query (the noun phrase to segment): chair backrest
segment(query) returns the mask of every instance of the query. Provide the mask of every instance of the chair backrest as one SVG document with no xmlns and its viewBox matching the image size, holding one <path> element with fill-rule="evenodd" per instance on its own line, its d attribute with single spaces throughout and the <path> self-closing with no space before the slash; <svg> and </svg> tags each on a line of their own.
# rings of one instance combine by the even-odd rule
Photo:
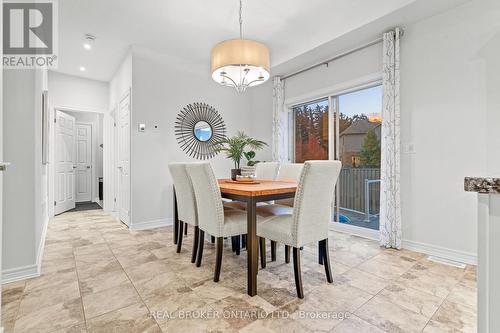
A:
<svg viewBox="0 0 500 333">
<path fill-rule="evenodd" d="M 219 186 L 211 166 L 209 163 L 192 163 L 186 166 L 186 169 L 193 186 L 195 196 L 197 205 L 198 226 L 204 231 L 215 237 L 219 237 L 223 235 L 224 217 L 224 210 Z"/>
<path fill-rule="evenodd" d="M 280 165 L 277 180 L 294 180 L 298 182 L 300 178 L 304 164 L 302 163 L 286 163 Z"/>
<path fill-rule="evenodd" d="M 298 247 L 299 246 L 324 239 L 328 237 L 328 227 L 331 220 L 331 206 L 334 196 L 335 187 L 341 168 L 341 161 L 306 161 L 301 175 L 294 202 L 292 233 L 292 237 Z"/>
<path fill-rule="evenodd" d="M 261 179 L 274 180 L 276 177 L 278 172 L 279 164 L 278 162 L 261 162 L 256 164 L 255 175 L 257 179 Z"/>
<path fill-rule="evenodd" d="M 170 173 L 172 177 L 176 195 L 179 220 L 195 226 L 198 225 L 195 196 L 192 185 L 187 173 L 186 167 L 187 163 L 170 163 L 168 166 Z"/>
</svg>

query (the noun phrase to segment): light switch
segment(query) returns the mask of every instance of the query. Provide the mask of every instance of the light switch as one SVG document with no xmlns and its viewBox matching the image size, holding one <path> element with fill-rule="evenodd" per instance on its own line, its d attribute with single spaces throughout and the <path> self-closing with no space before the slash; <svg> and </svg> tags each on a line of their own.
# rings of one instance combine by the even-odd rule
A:
<svg viewBox="0 0 500 333">
<path fill-rule="evenodd" d="M 140 123 L 142 124 L 139 124 L 138 128 L 139 132 L 145 132 L 146 126 L 144 123 Z"/>
</svg>

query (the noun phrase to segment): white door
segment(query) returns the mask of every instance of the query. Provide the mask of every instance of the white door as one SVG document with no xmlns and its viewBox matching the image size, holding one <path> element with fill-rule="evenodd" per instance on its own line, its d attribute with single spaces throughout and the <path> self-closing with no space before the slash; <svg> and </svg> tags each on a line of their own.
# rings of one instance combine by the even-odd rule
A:
<svg viewBox="0 0 500 333">
<path fill-rule="evenodd" d="M 119 217 L 121 221 L 128 225 L 130 220 L 130 95 L 128 94 L 119 102 L 118 115 L 118 142 L 119 146 L 118 155 L 118 168 L 120 172 L 119 181 L 119 192 L 118 199 Z"/>
<path fill-rule="evenodd" d="M 76 175 L 75 173 L 76 180 L 76 202 L 84 202 L 92 200 L 92 128 L 91 124 L 80 124 L 76 123 Z"/>
<path fill-rule="evenodd" d="M 56 111 L 56 125 L 55 178 L 55 213 L 56 215 L 71 209 L 75 208 L 75 171 L 76 167 L 75 162 L 75 118 L 61 111 Z"/>
</svg>

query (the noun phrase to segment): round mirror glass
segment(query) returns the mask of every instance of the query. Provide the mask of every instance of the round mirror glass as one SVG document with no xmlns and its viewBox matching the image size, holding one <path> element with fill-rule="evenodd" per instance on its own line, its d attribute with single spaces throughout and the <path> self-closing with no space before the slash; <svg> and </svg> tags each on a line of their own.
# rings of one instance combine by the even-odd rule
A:
<svg viewBox="0 0 500 333">
<path fill-rule="evenodd" d="M 212 136 L 212 127 L 205 121 L 200 121 L 195 124 L 194 130 L 194 134 L 197 140 L 204 142 L 209 141 Z"/>
</svg>

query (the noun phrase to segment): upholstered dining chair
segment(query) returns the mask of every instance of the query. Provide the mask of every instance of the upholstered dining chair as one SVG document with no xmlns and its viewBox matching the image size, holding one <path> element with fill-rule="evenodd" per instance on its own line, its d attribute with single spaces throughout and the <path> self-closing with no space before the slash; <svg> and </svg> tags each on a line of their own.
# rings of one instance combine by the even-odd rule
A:
<svg viewBox="0 0 500 333">
<path fill-rule="evenodd" d="M 196 201 L 192 186 L 186 170 L 186 165 L 189 163 L 170 163 L 168 167 L 173 180 L 177 206 L 178 223 L 177 244 L 177 253 L 181 252 L 183 233 L 183 228 L 187 229 L 187 225 L 190 225 L 194 227 L 194 235 L 191 262 L 194 263 L 196 258 L 199 239 L 197 211 L 196 210 Z"/>
<path fill-rule="evenodd" d="M 221 270 L 224 237 L 230 237 L 242 235 L 247 233 L 247 215 L 244 211 L 233 209 L 224 209 L 219 186 L 213 171 L 209 163 L 193 163 L 186 166 L 186 169 L 192 184 L 196 200 L 200 242 L 199 243 L 196 265 L 198 268 L 201 264 L 204 245 L 204 232 L 208 233 L 216 238 L 216 261 L 214 275 L 214 282 L 218 282 Z"/>
<path fill-rule="evenodd" d="M 288 246 L 293 248 L 293 258 L 295 282 L 299 299 L 304 297 L 301 277 L 300 248 L 310 243 L 319 242 L 319 248 L 325 269 L 326 276 L 329 283 L 333 282 L 329 258 L 328 241 L 328 227 L 331 220 L 331 205 L 334 195 L 334 191 L 341 167 L 341 161 L 306 161 L 301 174 L 295 197 L 293 210 L 291 214 L 274 215 L 260 221 L 257 226 L 257 235 L 263 239 L 269 239 L 276 242 L 281 242 Z"/>
</svg>

